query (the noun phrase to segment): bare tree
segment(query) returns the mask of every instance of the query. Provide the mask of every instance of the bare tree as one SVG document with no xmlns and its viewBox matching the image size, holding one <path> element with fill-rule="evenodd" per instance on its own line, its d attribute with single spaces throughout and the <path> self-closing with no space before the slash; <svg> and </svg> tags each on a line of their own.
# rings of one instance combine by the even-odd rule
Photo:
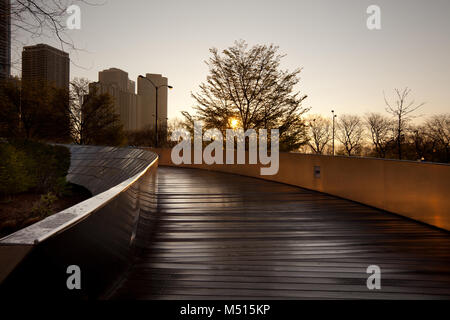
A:
<svg viewBox="0 0 450 320">
<path fill-rule="evenodd" d="M 84 122 L 82 118 L 82 113 L 83 105 L 85 100 L 88 96 L 89 92 L 89 80 L 85 78 L 74 78 L 70 83 L 70 113 L 71 119 L 72 135 L 75 142 L 79 144 L 83 144 L 83 130 Z"/>
<path fill-rule="evenodd" d="M 75 143 L 80 144 L 113 145 L 122 145 L 125 141 L 125 134 L 118 114 L 116 113 L 112 97 L 108 94 L 98 94 L 95 88 L 89 91 L 89 81 L 86 79 L 75 79 L 71 84 L 70 96 L 71 96 L 70 116 L 72 132 L 72 136 Z"/>
<path fill-rule="evenodd" d="M 12 56 L 11 67 L 20 73 L 21 67 L 21 55 L 23 47 L 29 43 L 29 39 L 43 38 L 50 39 L 55 39 L 59 42 L 61 50 L 68 51 L 78 51 L 80 50 L 72 40 L 68 31 L 66 22 L 69 17 L 67 10 L 71 5 L 78 5 L 82 8 L 82 5 L 97 6 L 104 4 L 105 0 L 11 0 L 10 10 L 6 13 L 8 17 L 0 16 L 0 19 L 10 18 L 11 22 L 11 29 L 12 37 L 11 46 Z"/>
<path fill-rule="evenodd" d="M 66 34 L 67 28 L 65 23 L 68 16 L 67 9 L 72 5 L 78 5 L 82 4 L 97 5 L 93 3 L 83 0 L 13 0 L 11 3 L 11 26 L 14 32 L 19 32 L 27 34 L 34 37 L 48 36 L 57 38 L 61 43 L 61 45 L 67 45 L 74 47 L 70 37 Z"/>
<path fill-rule="evenodd" d="M 192 95 L 199 105 L 195 108 L 197 113 L 195 118 L 188 115 L 188 121 L 197 119 L 204 122 L 206 128 L 217 128 L 224 130 L 229 127 L 230 119 L 236 118 L 244 129 L 280 129 L 280 148 L 288 151 L 297 149 L 301 145 L 306 143 L 306 128 L 301 116 L 308 110 L 302 107 L 302 103 L 306 96 L 294 91 L 294 86 L 298 84 L 300 69 L 291 72 L 280 69 L 280 63 L 283 56 L 278 54 L 278 47 L 271 45 L 256 45 L 250 48 L 245 41 L 237 41 L 234 46 L 224 50 L 221 55 L 216 48 L 211 49 L 212 56 L 208 62 L 209 72 L 206 83 L 201 84 L 199 92 Z"/>
<path fill-rule="evenodd" d="M 5 81 L 0 84 L 0 135 L 8 137 L 16 137 L 57 142 L 65 142 L 70 141 L 70 129 L 69 100 L 67 91 L 44 82 L 31 86 L 23 83 L 17 78 L 11 81 Z"/>
<path fill-rule="evenodd" d="M 436 141 L 431 138 L 429 134 L 426 126 L 422 125 L 410 125 L 407 129 L 408 137 L 408 141 L 415 153 L 414 156 L 410 155 L 407 157 L 412 160 L 425 161 L 432 161 L 433 150 L 435 150 L 436 145 Z"/>
<path fill-rule="evenodd" d="M 384 98 L 386 106 L 386 111 L 396 118 L 396 123 L 396 129 L 395 127 L 396 135 L 397 153 L 400 160 L 402 159 L 402 144 L 405 138 L 405 132 L 409 123 L 411 119 L 416 118 L 411 114 L 416 111 L 426 103 L 416 104 L 414 100 L 408 101 L 408 97 L 411 91 L 412 90 L 408 88 L 402 89 L 404 90 L 395 89 L 395 103 L 390 103 L 385 95 Z"/>
<path fill-rule="evenodd" d="M 308 130 L 309 140 L 308 144 L 311 150 L 316 154 L 323 154 L 325 150 L 332 138 L 332 134 L 331 121 L 322 117 L 318 115 L 316 116 L 312 115 L 307 119 L 308 125 Z"/>
<path fill-rule="evenodd" d="M 450 114 L 442 114 L 440 115 L 436 115 L 432 117 L 425 122 L 425 126 L 427 130 L 428 134 L 432 140 L 436 142 L 438 146 L 442 149 L 445 156 L 444 162 L 450 162 Z"/>
<path fill-rule="evenodd" d="M 364 128 L 363 123 L 360 117 L 355 115 L 343 114 L 339 119 L 337 125 L 337 138 L 342 144 L 345 150 L 345 152 L 348 156 L 357 155 L 361 151 L 362 147 L 363 138 L 364 132 Z"/>
<path fill-rule="evenodd" d="M 393 137 L 393 122 L 389 118 L 378 113 L 370 113 L 366 115 L 365 120 L 366 126 L 370 133 L 370 137 L 378 157 L 385 158 L 388 146 L 388 144 L 392 141 Z"/>
</svg>

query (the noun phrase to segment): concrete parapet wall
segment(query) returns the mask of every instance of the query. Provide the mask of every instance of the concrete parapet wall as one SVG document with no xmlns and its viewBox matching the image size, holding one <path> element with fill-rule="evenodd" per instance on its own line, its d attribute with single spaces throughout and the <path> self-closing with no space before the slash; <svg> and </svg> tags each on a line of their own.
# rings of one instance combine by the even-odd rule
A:
<svg viewBox="0 0 450 320">
<path fill-rule="evenodd" d="M 366 158 L 312 155 L 293 153 L 281 153 L 279 173 L 273 176 L 260 176 L 260 165 L 180 165 L 184 167 L 197 168 L 250 176 L 297 186 L 326 193 L 355 201 L 407 217 L 434 226 L 450 231 L 450 165 Z M 173 166 L 170 148 L 153 150 L 159 154 L 159 164 L 165 166 Z"/>
</svg>

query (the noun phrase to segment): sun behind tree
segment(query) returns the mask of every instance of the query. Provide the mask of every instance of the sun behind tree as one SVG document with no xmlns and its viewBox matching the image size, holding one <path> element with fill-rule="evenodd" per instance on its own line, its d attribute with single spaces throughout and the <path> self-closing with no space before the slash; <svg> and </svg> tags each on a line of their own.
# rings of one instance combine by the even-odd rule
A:
<svg viewBox="0 0 450 320">
<path fill-rule="evenodd" d="M 245 130 L 250 129 L 280 129 L 280 151 L 287 151 L 296 150 L 306 143 L 306 126 L 301 116 L 309 109 L 302 107 L 302 102 L 307 96 L 293 90 L 299 82 L 300 69 L 292 71 L 281 70 L 280 65 L 283 55 L 278 54 L 278 47 L 273 45 L 256 45 L 250 48 L 246 42 L 241 40 L 221 53 L 215 48 L 210 49 L 212 56 L 207 63 L 209 67 L 209 74 L 205 83 L 201 84 L 199 92 L 192 95 L 198 105 L 194 108 L 197 114 L 192 116 L 187 113 L 183 113 L 188 121 L 198 120 L 203 122 L 205 129 L 217 128 L 223 131 L 238 124 Z M 236 122 L 231 124 L 230 120 L 235 118 Z"/>
</svg>

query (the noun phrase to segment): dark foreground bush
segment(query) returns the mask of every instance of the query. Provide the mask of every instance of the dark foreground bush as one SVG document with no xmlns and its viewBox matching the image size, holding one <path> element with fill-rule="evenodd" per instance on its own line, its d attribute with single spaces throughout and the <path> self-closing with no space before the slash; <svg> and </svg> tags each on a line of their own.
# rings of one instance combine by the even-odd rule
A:
<svg viewBox="0 0 450 320">
<path fill-rule="evenodd" d="M 0 143 L 0 195 L 8 195 L 20 193 L 27 191 L 35 184 L 32 177 L 29 176 L 26 167 L 26 157 L 25 153 L 6 143 Z"/>
<path fill-rule="evenodd" d="M 0 196 L 8 196 L 33 190 L 40 193 L 54 192 L 59 193 L 65 184 L 65 180 L 70 164 L 70 152 L 67 148 L 59 146 L 53 146 L 31 141 L 11 141 L 10 143 L 0 142 Z"/>
</svg>

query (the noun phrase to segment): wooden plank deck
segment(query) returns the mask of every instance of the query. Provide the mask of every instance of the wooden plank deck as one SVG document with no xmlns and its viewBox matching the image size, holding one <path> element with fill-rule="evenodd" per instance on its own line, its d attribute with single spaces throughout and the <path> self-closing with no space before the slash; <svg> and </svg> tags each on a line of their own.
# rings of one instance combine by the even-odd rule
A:
<svg viewBox="0 0 450 320">
<path fill-rule="evenodd" d="M 159 167 L 158 172 L 158 214 L 142 214 L 141 227 L 147 228 L 148 244 L 137 259 L 135 265 L 112 294 L 111 299 L 410 299 L 450 299 L 450 234 L 394 215 L 349 201 L 295 187 L 251 178 L 199 170 Z M 381 290 L 369 291 L 366 286 L 368 265 L 378 265 L 382 272 Z"/>
</svg>

